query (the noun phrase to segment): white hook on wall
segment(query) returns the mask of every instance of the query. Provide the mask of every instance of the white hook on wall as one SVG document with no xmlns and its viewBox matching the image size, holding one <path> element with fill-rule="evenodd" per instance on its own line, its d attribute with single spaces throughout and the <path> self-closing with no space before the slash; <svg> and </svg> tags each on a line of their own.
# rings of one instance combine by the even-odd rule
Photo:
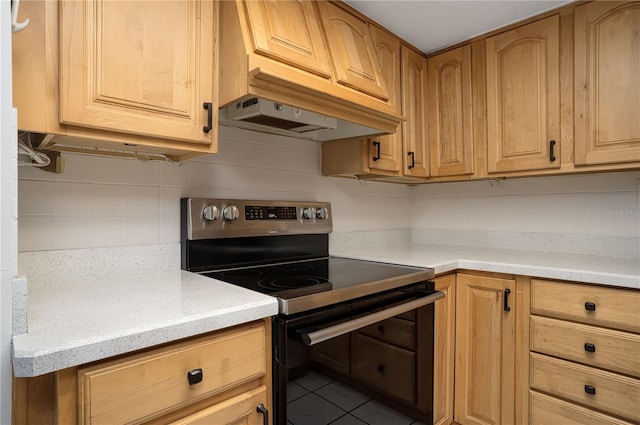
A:
<svg viewBox="0 0 640 425">
<path fill-rule="evenodd" d="M 19 32 L 26 28 L 29 23 L 29 19 L 27 18 L 24 22 L 20 23 L 17 22 L 17 19 L 19 7 L 19 0 L 12 0 L 11 4 L 12 8 L 12 32 L 14 33 Z"/>
</svg>

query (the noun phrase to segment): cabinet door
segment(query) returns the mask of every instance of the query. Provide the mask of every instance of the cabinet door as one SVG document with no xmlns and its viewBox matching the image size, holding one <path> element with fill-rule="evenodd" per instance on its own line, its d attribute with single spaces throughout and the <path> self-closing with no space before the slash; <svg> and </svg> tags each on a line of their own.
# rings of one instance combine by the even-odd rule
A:
<svg viewBox="0 0 640 425">
<path fill-rule="evenodd" d="M 283 1 L 254 0 L 243 2 L 249 22 L 249 27 L 254 45 L 254 52 L 326 78 L 331 78 L 331 71 L 327 52 L 319 24 L 319 18 L 313 4 L 309 1 Z"/>
<path fill-rule="evenodd" d="M 269 422 L 264 420 L 264 414 L 257 409 L 258 405 L 267 406 L 266 386 L 263 386 L 250 392 L 244 393 L 220 403 L 214 405 L 201 411 L 179 420 L 171 423 L 171 425 L 209 425 L 213 424 L 220 425 L 261 425 Z"/>
<path fill-rule="evenodd" d="M 462 424 L 510 424 L 515 422 L 514 398 L 515 382 L 515 281 L 495 278 L 462 274 L 457 274 L 456 331 L 455 422 Z M 508 290 L 508 310 L 505 302 Z"/>
<path fill-rule="evenodd" d="M 402 70 L 403 114 L 407 120 L 403 123 L 403 132 L 404 146 L 403 161 L 404 165 L 403 172 L 406 176 L 425 177 L 429 176 L 429 169 L 427 135 L 428 122 L 427 117 L 427 61 L 425 57 L 409 48 L 402 46 Z"/>
<path fill-rule="evenodd" d="M 400 40 L 395 36 L 375 26 L 371 26 L 371 34 L 384 81 L 389 91 L 391 105 L 399 112 L 401 111 Z M 369 141 L 370 150 L 368 159 L 370 168 L 375 170 L 400 171 L 402 166 L 402 140 L 401 125 L 394 134 L 376 137 Z"/>
<path fill-rule="evenodd" d="M 389 93 L 383 80 L 381 71 L 367 23 L 338 6 L 328 2 L 322 1 L 317 3 L 327 37 L 337 83 L 367 94 L 385 102 L 389 102 Z"/>
<path fill-rule="evenodd" d="M 431 166 L 430 171 L 431 176 L 452 176 L 473 174 L 473 158 L 474 148 L 472 120 L 471 65 L 471 46 L 467 45 L 454 50 L 443 53 L 428 59 L 429 122 L 430 126 L 429 133 Z"/>
<path fill-rule="evenodd" d="M 576 8 L 575 13 L 575 159 L 576 165 L 603 164 L 640 161 L 640 54 L 640 2 L 594 2 Z"/>
<path fill-rule="evenodd" d="M 214 32 L 218 3 L 206 1 L 165 1 L 161 2 L 92 0 L 88 1 L 64 1 L 60 3 L 60 122 L 65 124 L 211 145 L 217 138 L 217 74 L 213 66 L 216 61 L 217 36 Z M 202 107 L 205 102 L 214 103 L 211 112 L 212 129 L 207 132 L 202 128 L 208 125 L 208 111 Z"/>
<path fill-rule="evenodd" d="M 456 293 L 455 274 L 435 278 L 435 289 L 445 293 L 445 298 L 435 303 L 434 355 L 434 374 L 433 425 L 447 425 L 453 423 L 454 401 L 454 365 Z"/>
<path fill-rule="evenodd" d="M 487 95 L 488 169 L 489 173 L 560 168 L 560 152 L 559 39 L 559 17 L 556 15 L 486 39 Z"/>
</svg>

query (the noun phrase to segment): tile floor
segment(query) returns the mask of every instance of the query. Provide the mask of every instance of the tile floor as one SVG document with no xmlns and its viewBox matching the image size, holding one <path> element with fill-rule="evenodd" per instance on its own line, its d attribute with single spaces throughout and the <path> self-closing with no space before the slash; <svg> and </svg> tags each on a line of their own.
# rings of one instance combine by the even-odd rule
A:
<svg viewBox="0 0 640 425">
<path fill-rule="evenodd" d="M 425 425 L 406 416 L 341 383 L 314 371 L 309 371 L 302 376 L 289 382 L 287 389 L 288 415 L 288 424 L 293 425 Z"/>
</svg>

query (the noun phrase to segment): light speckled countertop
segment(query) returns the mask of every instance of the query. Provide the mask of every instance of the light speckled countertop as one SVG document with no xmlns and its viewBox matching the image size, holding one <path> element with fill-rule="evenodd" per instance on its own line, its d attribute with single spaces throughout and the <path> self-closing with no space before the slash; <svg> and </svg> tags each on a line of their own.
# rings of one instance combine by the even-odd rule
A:
<svg viewBox="0 0 640 425">
<path fill-rule="evenodd" d="M 15 375 L 19 377 L 35 376 L 199 334 L 278 314 L 278 306 L 275 298 L 192 273 L 176 270 L 104 278 L 28 284 L 28 333 L 13 336 L 13 363 Z"/>
<path fill-rule="evenodd" d="M 640 261 L 636 259 L 617 258 L 588 255 L 579 255 L 530 251 L 439 245 L 414 244 L 410 245 L 355 249 L 335 249 L 331 251 L 332 255 L 368 260 L 434 268 L 436 274 L 462 269 L 512 274 L 535 277 L 582 282 L 640 289 Z"/>
</svg>

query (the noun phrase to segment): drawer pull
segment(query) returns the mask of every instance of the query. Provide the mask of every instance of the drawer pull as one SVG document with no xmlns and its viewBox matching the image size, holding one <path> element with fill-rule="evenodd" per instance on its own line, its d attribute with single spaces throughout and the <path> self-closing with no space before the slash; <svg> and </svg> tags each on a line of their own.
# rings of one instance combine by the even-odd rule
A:
<svg viewBox="0 0 640 425">
<path fill-rule="evenodd" d="M 203 131 L 206 135 L 207 134 L 211 131 L 213 127 L 211 126 L 213 125 L 212 120 L 212 111 L 213 107 L 212 103 L 208 102 L 203 103 L 203 108 L 208 111 L 207 112 L 207 125 L 203 127 Z"/>
<path fill-rule="evenodd" d="M 263 414 L 263 425 L 269 425 L 268 410 L 263 404 L 258 404 L 257 407 L 256 411 L 259 413 Z"/>
<path fill-rule="evenodd" d="M 187 372 L 187 376 L 189 384 L 189 385 L 193 385 L 198 383 L 202 381 L 203 379 L 203 373 L 202 369 L 198 368 L 197 369 L 193 369 Z"/>
<path fill-rule="evenodd" d="M 379 364 L 377 367 L 377 371 L 381 373 L 384 373 L 385 366 L 383 364 Z"/>
<path fill-rule="evenodd" d="M 585 302 L 585 309 L 588 311 L 595 311 L 596 309 L 596 304 L 592 302 Z"/>
<path fill-rule="evenodd" d="M 383 325 L 379 325 L 378 324 L 377 329 L 380 333 L 384 333 L 384 327 Z"/>
<path fill-rule="evenodd" d="M 381 157 L 381 143 L 376 141 L 374 143 L 373 141 L 373 146 L 376 147 L 376 155 L 373 156 L 373 161 L 376 161 L 380 159 Z"/>
<path fill-rule="evenodd" d="M 594 353 L 596 350 L 596 348 L 594 344 L 590 343 L 585 343 L 584 346 L 585 351 L 592 353 Z"/>
<path fill-rule="evenodd" d="M 504 303 L 503 310 L 508 312 L 509 311 L 511 310 L 510 305 L 509 307 L 508 297 L 511 292 L 509 288 L 505 289 L 504 290 L 504 299 L 503 297 Z"/>
<path fill-rule="evenodd" d="M 596 388 L 593 386 L 589 385 L 585 385 L 584 388 L 584 389 L 587 394 L 594 395 L 596 394 Z"/>
</svg>

